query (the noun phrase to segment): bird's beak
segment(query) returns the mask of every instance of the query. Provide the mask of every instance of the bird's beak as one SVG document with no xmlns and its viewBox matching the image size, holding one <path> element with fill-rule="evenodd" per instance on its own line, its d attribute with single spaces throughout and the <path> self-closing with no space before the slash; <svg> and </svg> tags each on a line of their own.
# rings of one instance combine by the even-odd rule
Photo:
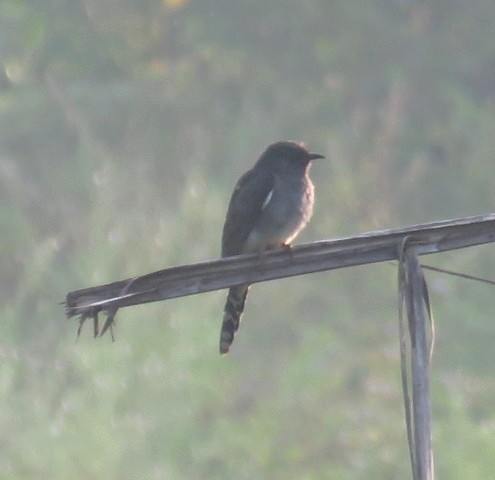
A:
<svg viewBox="0 0 495 480">
<path fill-rule="evenodd" d="M 316 153 L 309 153 L 308 155 L 310 160 L 321 159 L 325 158 L 324 155 L 323 155 Z"/>
</svg>

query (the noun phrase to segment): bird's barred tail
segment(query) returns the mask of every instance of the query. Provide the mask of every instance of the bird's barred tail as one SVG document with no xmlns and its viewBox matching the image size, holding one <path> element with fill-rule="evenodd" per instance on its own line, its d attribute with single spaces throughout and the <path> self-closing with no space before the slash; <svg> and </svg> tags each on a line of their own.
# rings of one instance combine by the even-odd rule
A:
<svg viewBox="0 0 495 480">
<path fill-rule="evenodd" d="M 230 347 L 233 341 L 235 333 L 238 331 L 240 323 L 241 316 L 244 309 L 245 303 L 249 288 L 249 285 L 243 285 L 230 288 L 225 306 L 223 320 L 220 337 L 220 343 L 219 347 L 221 355 L 229 352 Z"/>
</svg>

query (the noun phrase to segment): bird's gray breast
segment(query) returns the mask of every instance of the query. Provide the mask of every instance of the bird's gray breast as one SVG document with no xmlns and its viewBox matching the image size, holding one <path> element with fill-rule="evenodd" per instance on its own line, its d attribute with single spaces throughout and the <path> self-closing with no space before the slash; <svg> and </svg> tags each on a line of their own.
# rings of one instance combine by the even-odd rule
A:
<svg viewBox="0 0 495 480">
<path fill-rule="evenodd" d="M 312 216 L 314 197 L 314 187 L 307 175 L 276 175 L 274 179 L 274 186 L 265 199 L 259 219 L 254 226 L 245 243 L 244 252 L 259 251 L 280 246 L 291 242 L 308 222 Z"/>
</svg>

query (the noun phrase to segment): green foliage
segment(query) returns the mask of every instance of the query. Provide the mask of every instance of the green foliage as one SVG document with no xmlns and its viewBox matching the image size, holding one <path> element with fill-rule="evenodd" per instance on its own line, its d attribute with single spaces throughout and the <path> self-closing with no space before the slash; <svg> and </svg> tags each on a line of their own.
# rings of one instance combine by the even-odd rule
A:
<svg viewBox="0 0 495 480">
<path fill-rule="evenodd" d="M 59 303 L 69 290 L 218 256 L 223 215 L 235 180 L 270 142 L 281 139 L 303 140 L 330 159 L 312 168 L 317 190 L 316 215 L 300 241 L 348 235 L 361 231 L 492 211 L 493 203 L 495 108 L 493 2 L 327 1 L 129 0 L 125 1 L 5 0 L 0 4 L 0 252 L 0 432 L 0 477 L 6 479 L 139 478 L 160 479 L 331 479 L 408 478 L 409 468 L 400 388 L 394 268 L 383 264 L 254 285 L 232 355 L 220 359 L 217 350 L 224 291 L 118 312 L 117 342 L 91 340 L 89 329 L 75 342 L 76 322 L 65 322 Z M 439 478 L 483 480 L 493 475 L 494 401 L 492 292 L 486 287 L 428 273 L 436 322 L 437 345 L 433 367 L 434 444 Z M 428 262 L 493 278 L 492 246 L 431 257 Z"/>
</svg>

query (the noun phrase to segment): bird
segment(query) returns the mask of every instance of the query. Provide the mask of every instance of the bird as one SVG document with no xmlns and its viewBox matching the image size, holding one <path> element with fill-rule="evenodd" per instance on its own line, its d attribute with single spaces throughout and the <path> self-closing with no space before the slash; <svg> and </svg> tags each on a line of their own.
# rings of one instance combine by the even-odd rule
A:
<svg viewBox="0 0 495 480">
<path fill-rule="evenodd" d="M 292 242 L 309 221 L 313 213 L 314 197 L 314 186 L 309 176 L 309 170 L 313 160 L 326 158 L 320 154 L 311 152 L 301 144 L 289 141 L 278 141 L 268 146 L 251 169 L 242 175 L 236 184 L 227 209 L 222 236 L 221 257 L 228 257 L 246 253 L 257 253 L 261 255 L 264 251 L 283 247 L 290 248 Z M 230 287 L 225 305 L 219 345 L 220 354 L 228 354 L 239 326 L 249 288 L 249 284 Z"/>
</svg>

